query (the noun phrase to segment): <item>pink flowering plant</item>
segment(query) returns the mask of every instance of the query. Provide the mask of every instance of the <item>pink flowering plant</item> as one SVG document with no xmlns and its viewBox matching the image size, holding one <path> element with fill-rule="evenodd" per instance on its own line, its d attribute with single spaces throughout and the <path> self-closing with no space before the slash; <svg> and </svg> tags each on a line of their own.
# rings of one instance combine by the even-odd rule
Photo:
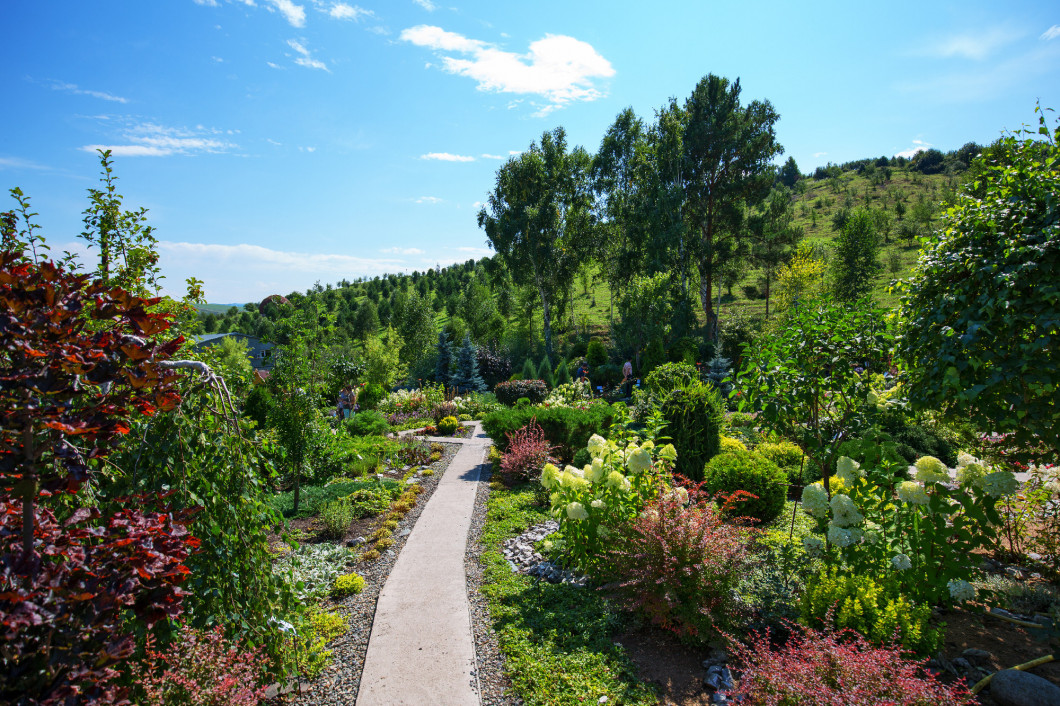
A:
<svg viewBox="0 0 1060 706">
<path fill-rule="evenodd" d="M 998 501 L 1019 487 L 1012 473 L 994 470 L 967 454 L 961 453 L 955 481 L 942 461 L 928 455 L 917 460 L 911 476 L 889 442 L 871 439 L 843 444 L 841 456 L 827 488 L 822 482 L 805 487 L 802 496 L 803 509 L 816 519 L 828 542 L 810 536 L 804 543 L 810 554 L 823 554 L 827 562 L 862 574 L 896 577 L 905 594 L 933 604 L 971 600 L 976 594 L 970 582 L 976 572 L 976 550 L 994 545 L 1001 520 L 997 508 Z"/>
</svg>

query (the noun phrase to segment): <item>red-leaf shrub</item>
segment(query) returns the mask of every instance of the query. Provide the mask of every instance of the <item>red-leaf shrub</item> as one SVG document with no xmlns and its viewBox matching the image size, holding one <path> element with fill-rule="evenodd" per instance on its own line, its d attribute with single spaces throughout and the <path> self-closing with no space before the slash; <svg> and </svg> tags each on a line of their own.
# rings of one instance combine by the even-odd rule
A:
<svg viewBox="0 0 1060 706">
<path fill-rule="evenodd" d="M 654 623 L 683 637 L 708 637 L 711 632 L 726 625 L 735 610 L 732 592 L 747 561 L 751 530 L 725 523 L 719 510 L 701 489 L 701 484 L 690 488 L 687 504 L 676 492 L 668 492 L 650 503 L 640 515 L 623 529 L 611 548 L 606 551 L 604 564 L 616 581 L 604 587 L 624 602 L 629 608 L 642 612 Z M 740 499 L 735 493 L 730 502 L 736 502 Z"/>
<path fill-rule="evenodd" d="M 543 429 L 532 420 L 526 427 L 507 433 L 508 449 L 501 460 L 499 473 L 502 481 L 508 485 L 529 481 L 539 477 L 543 467 L 549 460 L 554 447 L 548 442 Z"/>
<path fill-rule="evenodd" d="M 3 220 L 4 251 L 0 253 L 0 573 L 0 702 L 22 704 L 92 703 L 122 699 L 122 692 L 110 684 L 118 665 L 134 649 L 127 618 L 133 616 L 149 626 L 161 618 L 179 614 L 186 569 L 182 562 L 198 544 L 186 531 L 187 516 L 154 512 L 148 498 L 106 498 L 110 512 L 105 517 L 96 507 L 79 507 L 85 500 L 79 492 L 128 430 L 131 416 L 172 409 L 180 400 L 174 389 L 176 373 L 159 364 L 179 349 L 182 338 L 160 344 L 153 337 L 169 329 L 169 317 L 148 311 L 158 300 L 141 298 L 65 272 L 61 267 L 29 258 L 12 233 L 10 219 Z"/>
<path fill-rule="evenodd" d="M 959 706 L 974 703 L 965 684 L 944 685 L 924 669 L 924 662 L 906 658 L 899 649 L 891 647 L 874 647 L 854 631 L 824 632 L 792 625 L 792 635 L 784 646 L 773 647 L 768 630 L 765 634 L 753 633 L 747 644 L 733 641 L 733 650 L 742 672 L 733 694 L 744 694 L 747 706 L 779 706 L 798 703 L 802 706 Z"/>
<path fill-rule="evenodd" d="M 144 663 L 133 666 L 132 673 L 139 696 L 137 703 L 143 706 L 171 706 L 175 704 L 186 704 L 190 706 L 253 706 L 264 700 L 267 687 L 262 685 L 262 666 L 264 659 L 261 648 L 249 650 L 225 640 L 223 628 L 219 626 L 210 632 L 183 627 L 165 651 L 155 649 L 153 636 L 148 636 Z"/>
<path fill-rule="evenodd" d="M 509 406 L 514 406 L 520 398 L 528 398 L 532 404 L 538 404 L 544 401 L 548 395 L 548 388 L 544 380 L 516 380 L 502 382 L 496 385 L 494 392 L 499 402 Z"/>
</svg>

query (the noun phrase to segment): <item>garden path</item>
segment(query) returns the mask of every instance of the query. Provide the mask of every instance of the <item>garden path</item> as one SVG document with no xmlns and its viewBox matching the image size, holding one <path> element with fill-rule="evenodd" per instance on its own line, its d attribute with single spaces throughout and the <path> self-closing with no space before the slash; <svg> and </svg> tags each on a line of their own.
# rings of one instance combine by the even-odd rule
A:
<svg viewBox="0 0 1060 706">
<path fill-rule="evenodd" d="M 445 472 L 409 536 L 379 596 L 356 702 L 357 706 L 443 705 L 448 706 L 479 706 L 480 698 L 475 667 L 475 651 L 467 596 L 464 564 L 467 540 L 479 479 L 484 469 L 485 451 L 491 442 L 476 422 L 473 435 L 467 439 L 447 438 L 438 440 L 462 445 Z"/>
</svg>

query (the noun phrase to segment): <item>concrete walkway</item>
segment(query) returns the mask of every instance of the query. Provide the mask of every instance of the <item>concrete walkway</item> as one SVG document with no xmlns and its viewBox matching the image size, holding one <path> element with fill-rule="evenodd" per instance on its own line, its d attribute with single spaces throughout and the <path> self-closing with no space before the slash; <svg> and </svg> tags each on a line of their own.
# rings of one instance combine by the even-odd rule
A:
<svg viewBox="0 0 1060 706">
<path fill-rule="evenodd" d="M 490 442 L 476 422 L 474 434 L 467 439 L 443 439 L 462 444 L 417 521 L 382 590 L 378 600 L 356 704 L 360 706 L 479 706 L 480 698 L 475 671 L 475 651 L 466 589 L 465 550 L 480 474 L 484 470 L 485 450 Z"/>
</svg>

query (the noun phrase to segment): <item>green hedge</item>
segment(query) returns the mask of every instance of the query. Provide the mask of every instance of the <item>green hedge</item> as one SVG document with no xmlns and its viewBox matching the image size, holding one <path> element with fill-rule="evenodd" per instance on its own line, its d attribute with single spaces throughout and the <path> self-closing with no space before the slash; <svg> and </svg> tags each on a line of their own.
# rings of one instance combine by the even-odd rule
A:
<svg viewBox="0 0 1060 706">
<path fill-rule="evenodd" d="M 609 405 L 598 403 L 592 405 L 585 411 L 564 407 L 527 407 L 516 409 L 507 409 L 491 413 L 485 416 L 482 422 L 484 430 L 501 450 L 507 452 L 507 434 L 520 429 L 536 418 L 537 423 L 543 430 L 550 443 L 557 447 L 555 454 L 566 460 L 571 459 L 578 450 L 585 448 L 590 437 L 594 434 L 604 434 L 610 426 L 616 413 Z"/>
</svg>

